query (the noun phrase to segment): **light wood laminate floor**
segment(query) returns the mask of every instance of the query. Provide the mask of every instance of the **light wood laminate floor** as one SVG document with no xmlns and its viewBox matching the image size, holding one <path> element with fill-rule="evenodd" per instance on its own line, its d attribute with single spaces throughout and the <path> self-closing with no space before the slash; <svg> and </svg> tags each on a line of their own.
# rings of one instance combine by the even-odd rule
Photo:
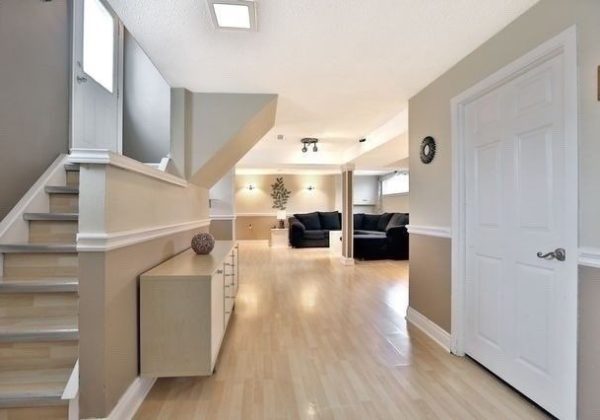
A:
<svg viewBox="0 0 600 420">
<path fill-rule="evenodd" d="M 359 263 L 349 267 L 330 257 L 327 249 L 307 249 L 303 250 L 269 249 L 264 242 L 242 242 L 240 247 L 241 267 L 241 283 L 236 309 L 224 341 L 215 376 L 203 378 L 159 379 L 138 412 L 136 419 L 360 419 L 536 419 L 547 417 L 515 392 L 470 360 L 450 355 L 416 329 L 408 327 L 404 318 L 408 301 L 408 263 L 387 261 Z"/>
</svg>

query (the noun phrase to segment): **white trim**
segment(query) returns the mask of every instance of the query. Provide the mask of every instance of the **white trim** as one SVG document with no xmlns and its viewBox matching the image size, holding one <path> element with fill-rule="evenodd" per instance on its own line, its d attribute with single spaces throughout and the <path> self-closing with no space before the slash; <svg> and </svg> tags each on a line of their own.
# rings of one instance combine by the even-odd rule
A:
<svg viewBox="0 0 600 420">
<path fill-rule="evenodd" d="M 406 320 L 419 329 L 435 342 L 442 347 L 445 351 L 450 352 L 451 339 L 451 335 L 432 321 L 413 308 L 407 307 Z"/>
<path fill-rule="evenodd" d="M 168 165 L 170 161 L 170 157 L 168 156 L 163 158 L 162 158 L 157 168 L 159 171 L 164 172 L 167 170 Z"/>
<path fill-rule="evenodd" d="M 69 401 L 68 406 L 68 420 L 79 420 L 79 360 L 77 360 L 75 365 L 73 369 L 63 392 L 61 399 Z"/>
<path fill-rule="evenodd" d="M 129 387 L 121 397 L 116 405 L 106 419 L 109 420 L 119 420 L 132 419 L 148 394 L 156 381 L 156 378 L 136 377 Z"/>
<path fill-rule="evenodd" d="M 570 223 L 567 230 L 573 234 L 563 246 L 568 250 L 576 250 L 578 238 L 578 163 L 577 102 L 578 98 L 577 83 L 577 27 L 573 26 L 566 30 L 491 75 L 451 100 L 452 146 L 452 239 L 451 322 L 452 340 L 451 349 L 454 354 L 461 356 L 465 354 L 464 343 L 464 333 L 466 318 L 465 278 L 466 274 L 466 228 L 464 138 L 463 132 L 465 107 L 471 102 L 548 60 L 562 55 L 564 59 L 565 124 L 566 148 L 567 169 L 565 179 L 567 194 L 565 201 L 570 204 L 567 208 L 568 219 Z M 573 278 L 567 279 L 568 292 L 569 296 L 565 303 L 569 317 L 568 326 L 562 333 L 565 340 L 572 344 L 568 354 L 569 368 L 568 389 L 573 391 L 566 397 L 568 401 L 563 418 L 575 420 L 577 408 L 577 258 L 567 259 L 566 264 L 572 265 Z"/>
<path fill-rule="evenodd" d="M 0 223 L 0 239 L 2 239 L 15 224 L 23 220 L 23 215 L 34 201 L 40 196 L 46 197 L 45 188 L 58 171 L 64 171 L 64 165 L 68 157 L 64 154 L 60 154 L 50 166 L 38 179 L 5 217 Z"/>
<path fill-rule="evenodd" d="M 236 215 L 235 216 L 239 218 L 240 217 L 276 217 L 276 213 L 273 213 L 265 212 L 263 213 L 236 213 Z"/>
<path fill-rule="evenodd" d="M 170 235 L 191 230 L 209 226 L 211 219 L 204 219 L 163 226 L 110 233 L 87 233 L 83 232 L 77 234 L 77 252 L 103 252 L 144 242 Z"/>
<path fill-rule="evenodd" d="M 211 222 L 213 220 L 221 221 L 219 220 L 228 221 L 233 221 L 235 220 L 237 216 L 235 215 L 211 215 L 210 218 Z"/>
<path fill-rule="evenodd" d="M 79 360 L 77 360 L 76 364 L 75 364 L 67 383 L 63 392 L 61 399 L 65 400 L 70 400 L 76 397 L 78 393 L 79 387 Z"/>
<path fill-rule="evenodd" d="M 411 234 L 415 234 L 429 236 L 444 238 L 452 238 L 451 231 L 450 227 L 430 226 L 426 226 L 412 225 L 406 225 L 407 231 Z"/>
<path fill-rule="evenodd" d="M 588 247 L 581 247 L 579 249 L 578 264 L 582 266 L 592 267 L 596 268 L 600 268 L 600 248 Z"/>
<path fill-rule="evenodd" d="M 353 258 L 342 257 L 344 256 L 340 257 L 340 261 L 342 265 L 349 266 L 355 265 L 355 259 Z"/>
<path fill-rule="evenodd" d="M 158 169 L 130 158 L 115 153 L 104 149 L 72 149 L 69 159 L 70 163 L 107 165 L 113 166 L 133 172 L 171 184 L 187 188 L 188 184 L 186 180 L 171 174 L 166 173 Z"/>
</svg>

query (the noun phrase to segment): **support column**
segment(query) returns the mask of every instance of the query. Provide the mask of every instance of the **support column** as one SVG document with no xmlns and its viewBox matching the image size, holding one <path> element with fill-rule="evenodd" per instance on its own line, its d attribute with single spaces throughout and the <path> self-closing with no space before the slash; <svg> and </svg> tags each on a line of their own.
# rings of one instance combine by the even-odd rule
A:
<svg viewBox="0 0 600 420">
<path fill-rule="evenodd" d="M 341 260 L 344 265 L 354 265 L 354 243 L 353 208 L 353 178 L 354 164 L 347 164 L 342 167 L 342 256 Z"/>
</svg>

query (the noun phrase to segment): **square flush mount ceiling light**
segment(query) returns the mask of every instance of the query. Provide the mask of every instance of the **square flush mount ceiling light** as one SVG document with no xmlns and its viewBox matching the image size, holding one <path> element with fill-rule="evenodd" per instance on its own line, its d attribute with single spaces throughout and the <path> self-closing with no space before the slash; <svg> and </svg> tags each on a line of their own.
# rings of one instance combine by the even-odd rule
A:
<svg viewBox="0 0 600 420">
<path fill-rule="evenodd" d="M 213 22 L 216 28 L 246 30 L 256 30 L 256 5 L 254 1 L 246 0 L 208 0 L 209 8 Z"/>
</svg>

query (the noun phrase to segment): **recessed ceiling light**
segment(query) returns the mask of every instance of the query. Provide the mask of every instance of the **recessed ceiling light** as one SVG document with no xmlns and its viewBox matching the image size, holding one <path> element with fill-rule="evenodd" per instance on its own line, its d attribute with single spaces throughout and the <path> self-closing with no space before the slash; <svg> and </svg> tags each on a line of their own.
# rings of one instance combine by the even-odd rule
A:
<svg viewBox="0 0 600 420">
<path fill-rule="evenodd" d="M 246 0 L 208 0 L 208 3 L 213 22 L 217 28 L 230 29 L 236 29 L 247 30 L 256 29 L 256 9 L 254 1 Z"/>
</svg>

